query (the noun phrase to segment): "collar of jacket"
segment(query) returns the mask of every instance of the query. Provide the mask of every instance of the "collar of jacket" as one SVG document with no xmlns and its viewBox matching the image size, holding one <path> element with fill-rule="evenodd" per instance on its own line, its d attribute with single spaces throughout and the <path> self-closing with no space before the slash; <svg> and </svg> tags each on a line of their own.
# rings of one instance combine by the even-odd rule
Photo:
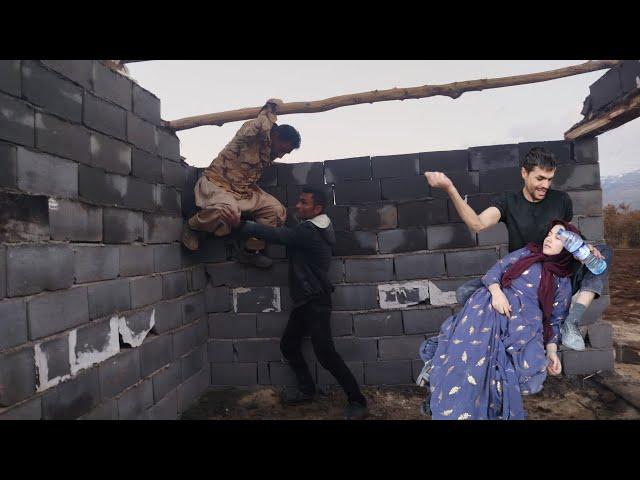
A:
<svg viewBox="0 0 640 480">
<path fill-rule="evenodd" d="M 316 226 L 323 229 L 328 227 L 330 225 L 331 221 L 329 217 L 325 214 L 321 214 L 311 219 L 306 220 L 312 223 Z"/>
</svg>

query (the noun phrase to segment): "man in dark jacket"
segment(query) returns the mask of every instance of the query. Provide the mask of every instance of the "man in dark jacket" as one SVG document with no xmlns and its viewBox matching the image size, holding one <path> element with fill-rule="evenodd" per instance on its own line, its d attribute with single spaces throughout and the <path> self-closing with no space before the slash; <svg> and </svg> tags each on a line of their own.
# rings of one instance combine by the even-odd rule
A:
<svg viewBox="0 0 640 480">
<path fill-rule="evenodd" d="M 316 393 L 315 385 L 301 351 L 302 337 L 309 332 L 315 354 L 320 364 L 334 376 L 345 392 L 349 403 L 344 413 L 346 419 L 359 419 L 368 416 L 366 401 L 355 378 L 335 349 L 330 327 L 330 319 L 332 306 L 331 295 L 333 288 L 328 278 L 328 273 L 335 241 L 335 234 L 329 217 L 323 213 L 327 201 L 323 191 L 309 187 L 304 187 L 296 205 L 296 215 L 301 222 L 294 228 L 269 226 L 249 221 L 242 221 L 235 211 L 224 213 L 227 224 L 238 229 L 239 233 L 261 239 L 271 243 L 286 245 L 289 259 L 289 287 L 294 306 L 280 344 L 281 351 L 295 373 L 299 386 L 298 390 L 286 392 L 285 399 L 286 403 L 301 403 L 313 400 Z"/>
</svg>

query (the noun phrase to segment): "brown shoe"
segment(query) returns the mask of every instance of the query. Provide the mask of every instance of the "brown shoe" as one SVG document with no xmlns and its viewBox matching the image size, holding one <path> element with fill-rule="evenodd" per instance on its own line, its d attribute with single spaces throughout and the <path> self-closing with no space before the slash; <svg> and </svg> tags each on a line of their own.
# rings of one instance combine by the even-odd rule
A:
<svg viewBox="0 0 640 480">
<path fill-rule="evenodd" d="M 274 261 L 260 252 L 251 253 L 247 251 L 241 241 L 236 241 L 234 244 L 234 250 L 233 255 L 236 260 L 240 263 L 263 269 L 267 269 L 271 267 Z"/>
<path fill-rule="evenodd" d="M 182 244 L 188 249 L 192 251 L 198 250 L 199 246 L 199 237 L 196 231 L 192 230 L 186 222 L 183 227 L 182 236 Z"/>
</svg>

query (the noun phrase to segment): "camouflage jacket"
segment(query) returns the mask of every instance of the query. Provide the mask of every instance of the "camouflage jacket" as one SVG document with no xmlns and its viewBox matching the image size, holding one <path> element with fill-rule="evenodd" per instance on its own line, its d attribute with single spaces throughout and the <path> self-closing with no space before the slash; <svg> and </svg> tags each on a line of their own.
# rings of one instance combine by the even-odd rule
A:
<svg viewBox="0 0 640 480">
<path fill-rule="evenodd" d="M 270 158 L 271 148 L 270 132 L 277 119 L 276 115 L 266 108 L 260 112 L 257 118 L 245 122 L 232 139 L 205 170 L 204 174 L 210 181 L 231 192 L 237 194 L 239 198 L 250 198 L 257 188 L 256 183 L 261 176 L 264 169 L 273 163 Z"/>
</svg>

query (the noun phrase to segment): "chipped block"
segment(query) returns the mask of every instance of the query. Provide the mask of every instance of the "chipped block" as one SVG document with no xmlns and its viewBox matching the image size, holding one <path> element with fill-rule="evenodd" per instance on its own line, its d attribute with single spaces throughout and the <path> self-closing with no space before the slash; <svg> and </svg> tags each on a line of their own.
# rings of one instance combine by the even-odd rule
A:
<svg viewBox="0 0 640 480">
<path fill-rule="evenodd" d="M 70 332 L 69 337 L 70 366 L 72 375 L 76 375 L 80 371 L 101 363 L 114 356 L 120 352 L 119 333 L 119 318 L 114 316 L 107 321 L 97 321 L 85 326 Z"/>
<path fill-rule="evenodd" d="M 277 312 L 281 312 L 280 291 L 280 287 L 257 287 L 253 288 L 236 288 L 232 290 L 233 306 L 233 311 L 239 313 Z"/>
<path fill-rule="evenodd" d="M 37 392 L 42 392 L 70 378 L 71 377 L 70 362 L 70 353 L 68 336 L 66 335 L 35 345 L 34 348 L 35 362 L 37 373 L 37 381 L 36 388 Z"/>
<path fill-rule="evenodd" d="M 416 281 L 400 283 L 378 285 L 378 291 L 380 302 L 380 307 L 384 309 L 395 309 L 404 308 L 426 302 L 429 297 L 429 282 L 425 280 L 421 281 Z"/>
<path fill-rule="evenodd" d="M 152 330 L 155 325 L 155 310 L 154 308 L 132 313 L 119 317 L 119 333 L 123 343 L 133 347 L 137 347 L 141 345 L 148 334 Z"/>
</svg>

